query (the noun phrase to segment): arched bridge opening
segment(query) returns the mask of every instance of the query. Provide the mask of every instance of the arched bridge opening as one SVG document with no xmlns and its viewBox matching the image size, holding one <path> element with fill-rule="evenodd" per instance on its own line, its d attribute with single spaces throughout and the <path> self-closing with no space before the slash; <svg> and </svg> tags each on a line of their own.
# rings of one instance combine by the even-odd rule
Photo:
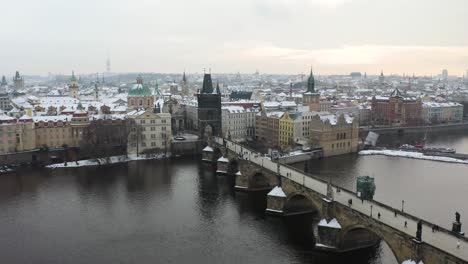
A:
<svg viewBox="0 0 468 264">
<path fill-rule="evenodd" d="M 261 189 L 265 188 L 266 189 L 270 188 L 270 183 L 268 179 L 264 174 L 260 172 L 256 172 L 252 177 L 249 178 L 250 182 L 249 186 L 251 186 L 254 188 Z"/>
<path fill-rule="evenodd" d="M 305 214 L 309 214 L 318 213 L 320 212 L 319 208 L 310 198 L 303 194 L 297 194 L 297 193 L 289 196 L 286 201 L 284 205 L 283 211 L 286 216 Z"/>
<path fill-rule="evenodd" d="M 374 255 L 384 259 L 388 260 L 388 263 L 401 263 L 401 259 L 399 261 L 396 253 L 397 252 L 393 249 L 399 245 L 396 245 L 391 241 L 387 241 L 383 235 L 377 233 L 368 227 L 359 225 L 350 227 L 342 231 L 340 242 L 340 251 L 345 252 L 354 252 L 357 250 L 372 250 Z"/>
</svg>

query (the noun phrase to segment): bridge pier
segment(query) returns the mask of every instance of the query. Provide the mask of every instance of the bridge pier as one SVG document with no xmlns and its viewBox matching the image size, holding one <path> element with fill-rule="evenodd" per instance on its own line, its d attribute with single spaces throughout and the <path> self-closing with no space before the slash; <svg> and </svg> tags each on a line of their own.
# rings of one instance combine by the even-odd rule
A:
<svg viewBox="0 0 468 264">
<path fill-rule="evenodd" d="M 275 186 L 267 195 L 267 205 L 266 212 L 267 214 L 278 215 L 283 215 L 284 213 L 283 209 L 285 205 L 286 201 L 286 195 L 280 186 Z"/>
<path fill-rule="evenodd" d="M 327 221 L 326 219 L 322 219 L 317 226 L 316 243 L 315 248 L 330 251 L 338 251 L 341 243 L 340 239 L 341 235 L 341 226 L 336 218 L 331 219 L 333 220 Z"/>
<path fill-rule="evenodd" d="M 226 175 L 228 172 L 229 164 L 229 160 L 223 156 L 217 160 L 217 169 L 216 173 L 222 175 Z"/>
<path fill-rule="evenodd" d="M 271 188 L 280 185 L 282 189 L 276 189 L 267 195 L 267 208 L 266 213 L 274 213 L 282 216 L 318 212 L 322 220 L 317 227 L 317 248 L 339 252 L 351 251 L 375 245 L 379 241 L 384 240 L 392 251 L 399 263 L 411 259 L 429 264 L 468 264 L 468 239 L 460 234 L 461 229 L 457 224 L 451 231 L 441 227 L 431 231 L 433 224 L 374 200 L 360 200 L 355 192 L 338 187 L 291 167 L 274 162 L 268 159 L 258 158 L 258 153 L 229 141 L 225 145 L 229 154 L 236 157 L 228 160 L 237 160 L 239 171 L 236 176 L 236 189 L 246 191 L 253 191 L 259 188 Z M 419 241 L 415 240 L 417 229 L 422 236 Z M 225 141 L 217 138 L 218 145 Z M 417 228 L 418 221 L 422 223 L 422 227 Z M 277 173 L 282 173 L 280 181 Z M 231 172 L 234 166 L 229 166 Z"/>
</svg>

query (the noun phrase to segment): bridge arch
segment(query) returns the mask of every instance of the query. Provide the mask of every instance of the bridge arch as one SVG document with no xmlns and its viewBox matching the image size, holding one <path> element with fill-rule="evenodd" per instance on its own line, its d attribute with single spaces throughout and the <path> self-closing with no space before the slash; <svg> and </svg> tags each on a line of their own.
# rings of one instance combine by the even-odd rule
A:
<svg viewBox="0 0 468 264">
<path fill-rule="evenodd" d="M 400 252 L 399 247 L 401 247 L 401 244 L 397 242 L 395 244 L 395 240 L 388 239 L 383 233 L 378 231 L 379 229 L 375 229 L 369 226 L 360 224 L 356 224 L 347 227 L 342 230 L 340 238 L 340 244 L 339 249 L 346 251 L 351 250 L 355 250 L 361 248 L 369 247 L 378 243 L 384 242 L 388 247 L 392 253 L 397 262 L 400 263 L 405 260 L 405 259 L 397 253 Z"/>
<path fill-rule="evenodd" d="M 318 204 L 306 194 L 298 192 L 295 192 L 288 195 L 284 204 L 283 211 L 286 214 L 291 214 L 308 212 L 313 213 L 311 212 L 316 212 L 320 213 L 321 208 L 322 207 Z"/>
<path fill-rule="evenodd" d="M 267 188 L 271 186 L 269 179 L 263 173 L 259 171 L 256 171 L 249 179 L 250 183 L 249 186 L 251 186 L 255 188 Z"/>
</svg>

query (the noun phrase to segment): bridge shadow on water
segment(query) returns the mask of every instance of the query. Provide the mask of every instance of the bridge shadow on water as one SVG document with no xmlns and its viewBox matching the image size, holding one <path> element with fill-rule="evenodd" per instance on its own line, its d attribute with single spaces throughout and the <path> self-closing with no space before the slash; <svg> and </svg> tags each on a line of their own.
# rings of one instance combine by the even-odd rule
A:
<svg viewBox="0 0 468 264">
<path fill-rule="evenodd" d="M 335 253 L 322 251 L 315 249 L 315 245 L 316 241 L 315 236 L 317 232 L 316 228 L 320 218 L 318 212 L 302 214 L 294 214 L 284 217 L 270 216 L 265 214 L 266 204 L 266 195 L 268 191 L 263 192 L 235 193 L 236 201 L 244 214 L 248 214 L 259 221 L 264 221 L 276 234 L 275 238 L 284 242 L 284 244 L 293 249 L 298 257 L 298 262 L 302 263 L 333 264 L 353 263 L 360 264 L 393 264 L 397 263 L 390 248 L 383 240 L 378 244 L 372 247 L 362 249 L 343 253 Z"/>
<path fill-rule="evenodd" d="M 234 192 L 235 179 L 235 175 L 216 175 L 214 167 L 210 164 L 201 164 L 199 167 L 200 183 L 200 187 L 203 186 L 205 196 L 211 193 L 211 195 L 228 197 L 233 200 L 239 214 L 243 218 L 249 218 L 268 233 L 276 240 L 288 247 L 287 251 L 293 250 L 296 257 L 299 263 L 336 264 L 348 263 L 379 264 L 393 264 L 397 263 L 392 252 L 383 240 L 376 246 L 344 253 L 335 253 L 316 250 L 315 245 L 316 241 L 315 237 L 317 225 L 320 220 L 319 212 L 314 212 L 302 214 L 295 214 L 295 212 L 311 211 L 308 203 L 299 196 L 290 201 L 295 201 L 289 206 L 290 215 L 283 217 L 270 216 L 265 214 L 265 210 L 267 206 L 267 202 L 266 198 L 269 191 L 239 192 Z"/>
</svg>

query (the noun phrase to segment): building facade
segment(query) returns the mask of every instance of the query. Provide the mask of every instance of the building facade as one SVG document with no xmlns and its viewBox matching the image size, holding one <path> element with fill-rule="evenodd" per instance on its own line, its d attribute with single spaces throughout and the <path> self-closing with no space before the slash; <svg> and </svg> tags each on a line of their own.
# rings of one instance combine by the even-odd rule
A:
<svg viewBox="0 0 468 264">
<path fill-rule="evenodd" d="M 128 117 L 132 121 L 128 123 L 131 127 L 129 135 L 127 150 L 128 154 L 137 154 L 135 155 L 145 154 L 166 153 L 170 151 L 172 137 L 171 124 L 171 115 L 168 113 L 156 113 L 151 109 L 146 110 L 136 110 L 128 113 Z"/>
<path fill-rule="evenodd" d="M 151 91 L 146 84 L 143 83 L 143 78 L 139 75 L 136 80 L 136 83 L 128 93 L 127 102 L 128 108 L 131 109 L 152 109 L 154 106 L 155 99 Z"/>
<path fill-rule="evenodd" d="M 371 103 L 372 124 L 376 125 L 397 126 L 404 126 L 419 125 L 423 123 L 422 112 L 422 102 L 420 98 L 404 97 L 397 88 L 389 97 L 374 96 Z"/>
<path fill-rule="evenodd" d="M 278 148 L 280 144 L 279 143 L 279 119 L 283 116 L 284 112 L 272 111 L 274 112 L 267 112 L 264 110 L 256 114 L 255 124 L 255 139 L 266 147 L 271 148 Z"/>
<path fill-rule="evenodd" d="M 222 137 L 229 138 L 237 142 L 242 142 L 255 137 L 255 119 L 256 111 L 250 108 L 246 109 L 242 107 L 238 106 L 222 106 Z"/>
<path fill-rule="evenodd" d="M 423 102 L 423 118 L 426 124 L 454 123 L 463 121 L 463 114 L 464 106 L 461 104 L 453 102 L 438 103 L 434 102 Z"/>
<path fill-rule="evenodd" d="M 346 114 L 334 115 L 336 114 L 317 114 L 311 119 L 310 140 L 311 147 L 322 147 L 324 157 L 357 152 L 358 148 L 359 125 L 356 119 L 353 118 Z"/>
</svg>

